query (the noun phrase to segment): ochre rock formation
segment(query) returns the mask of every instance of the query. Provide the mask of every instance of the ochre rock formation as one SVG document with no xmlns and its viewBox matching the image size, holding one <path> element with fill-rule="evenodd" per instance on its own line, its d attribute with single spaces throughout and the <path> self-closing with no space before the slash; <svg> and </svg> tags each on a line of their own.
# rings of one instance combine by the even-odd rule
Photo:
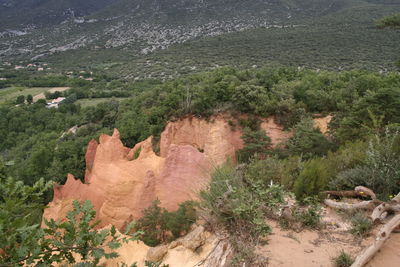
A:
<svg viewBox="0 0 400 267">
<path fill-rule="evenodd" d="M 271 141 L 273 147 L 277 146 L 279 143 L 283 142 L 289 138 L 291 137 L 292 133 L 290 132 L 284 132 L 283 127 L 275 123 L 274 119 L 273 117 L 269 117 L 261 120 L 262 121 L 260 127 L 260 128 L 266 132 L 266 135 L 270 137 Z"/>
<path fill-rule="evenodd" d="M 98 218 L 102 222 L 99 227 L 112 224 L 121 229 L 127 222 L 140 217 L 143 210 L 149 206 L 154 199 L 159 199 L 162 206 L 169 210 L 174 210 L 178 208 L 178 204 L 187 200 L 196 199 L 198 191 L 203 188 L 209 182 L 211 169 L 230 158 L 234 160 L 235 152 L 243 147 L 242 134 L 239 126 L 233 127 L 227 122 L 234 119 L 225 115 L 218 115 L 206 120 L 194 117 L 188 117 L 168 124 L 165 130 L 161 135 L 160 146 L 160 156 L 156 155 L 152 148 L 152 137 L 138 144 L 132 149 L 126 147 L 122 144 L 118 130 L 114 130 L 113 136 L 102 134 L 99 139 L 99 143 L 95 140 L 90 141 L 87 148 L 86 161 L 85 182 L 76 179 L 69 174 L 65 185 L 55 185 L 54 190 L 54 198 L 45 211 L 44 216 L 48 219 L 62 220 L 65 216 L 66 212 L 71 209 L 73 200 L 90 200 L 94 206 Z M 274 145 L 290 136 L 270 118 L 264 120 L 261 126 L 272 139 Z"/>
<path fill-rule="evenodd" d="M 213 117 L 208 121 L 196 117 L 192 117 L 169 123 L 161 136 L 160 147 L 160 151 L 161 157 L 166 157 L 168 153 L 171 144 L 182 145 L 190 145 L 204 152 L 204 153 L 216 166 L 226 161 L 227 157 L 234 158 L 235 152 L 243 147 L 243 142 L 241 138 L 242 133 L 239 129 L 235 129 L 227 124 L 228 118 L 221 114 L 220 115 Z"/>
</svg>

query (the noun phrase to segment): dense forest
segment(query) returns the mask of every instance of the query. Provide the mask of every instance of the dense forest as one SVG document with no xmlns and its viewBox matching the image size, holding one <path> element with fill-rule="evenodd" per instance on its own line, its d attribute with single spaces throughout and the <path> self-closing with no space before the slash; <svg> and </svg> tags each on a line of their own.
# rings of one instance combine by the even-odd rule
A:
<svg viewBox="0 0 400 267">
<path fill-rule="evenodd" d="M 66 173 L 70 172 L 79 177 L 83 176 L 85 146 L 91 138 L 95 138 L 101 133 L 110 133 L 114 127 L 120 130 L 123 142 L 130 147 L 151 135 L 158 137 L 168 120 L 181 117 L 188 114 L 206 117 L 219 112 L 247 113 L 259 117 L 276 116 L 276 121 L 287 129 L 296 128 L 307 130 L 306 120 L 316 114 L 335 114 L 334 119 L 330 126 L 331 138 L 324 143 L 325 148 L 311 148 L 319 151 L 316 156 L 324 156 L 329 150 L 334 151 L 341 145 L 351 141 L 368 138 L 371 134 L 384 132 L 385 126 L 395 129 L 400 122 L 398 106 L 400 102 L 398 89 L 400 85 L 399 75 L 395 73 L 380 74 L 365 71 L 335 72 L 319 72 L 290 68 L 251 70 L 241 71 L 229 68 L 224 68 L 208 73 L 198 74 L 152 86 L 148 85 L 145 90 L 131 86 L 123 91 L 133 96 L 121 102 L 111 100 L 94 107 L 83 108 L 72 102 L 81 91 L 86 92 L 85 87 L 74 87 L 65 93 L 71 101 L 67 101 L 58 109 L 48 109 L 42 101 L 36 103 L 17 106 L 4 104 L 1 108 L 1 128 L 3 140 L 1 147 L 3 162 L 9 175 L 31 184 L 43 177 L 47 180 L 65 181 Z M 314 151 L 302 151 L 302 148 L 293 147 L 293 151 L 307 159 L 314 157 Z M 75 134 L 66 132 L 73 126 L 80 126 Z M 287 152 L 283 151 L 278 153 L 282 158 Z M 294 143 L 294 146 L 309 145 Z"/>
</svg>

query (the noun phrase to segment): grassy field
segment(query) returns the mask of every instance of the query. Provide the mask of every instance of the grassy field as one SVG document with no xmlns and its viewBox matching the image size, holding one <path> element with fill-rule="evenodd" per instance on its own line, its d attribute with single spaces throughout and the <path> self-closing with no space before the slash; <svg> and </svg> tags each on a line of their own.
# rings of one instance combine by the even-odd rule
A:
<svg viewBox="0 0 400 267">
<path fill-rule="evenodd" d="M 18 96 L 23 95 L 26 97 L 29 94 L 33 96 L 43 93 L 53 88 L 43 87 L 36 87 L 32 88 L 20 87 L 9 87 L 7 88 L 0 89 L 0 103 L 11 102 L 15 101 Z"/>
<path fill-rule="evenodd" d="M 97 104 L 111 100 L 121 101 L 127 98 L 118 98 L 112 97 L 114 98 L 97 98 L 85 99 L 81 99 L 75 102 L 75 104 L 79 104 L 83 107 L 85 107 L 96 106 Z"/>
</svg>

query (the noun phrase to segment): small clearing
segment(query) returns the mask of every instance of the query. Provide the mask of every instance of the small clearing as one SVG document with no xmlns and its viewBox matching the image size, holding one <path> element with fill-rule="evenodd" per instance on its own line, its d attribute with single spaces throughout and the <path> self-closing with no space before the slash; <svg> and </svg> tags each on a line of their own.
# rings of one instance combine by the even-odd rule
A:
<svg viewBox="0 0 400 267">
<path fill-rule="evenodd" d="M 45 92 L 54 93 L 57 91 L 62 92 L 67 90 L 71 88 L 69 87 L 54 87 L 34 96 L 33 98 L 33 102 L 35 102 L 39 100 L 39 99 L 43 99 L 47 98 L 45 96 Z"/>
<path fill-rule="evenodd" d="M 94 106 L 98 105 L 100 103 L 112 100 L 121 101 L 128 98 L 122 98 L 124 97 L 119 98 L 115 97 L 110 97 L 112 98 L 95 98 L 79 99 L 79 100 L 75 102 L 75 104 L 79 104 L 83 107 L 87 107 Z"/>
</svg>

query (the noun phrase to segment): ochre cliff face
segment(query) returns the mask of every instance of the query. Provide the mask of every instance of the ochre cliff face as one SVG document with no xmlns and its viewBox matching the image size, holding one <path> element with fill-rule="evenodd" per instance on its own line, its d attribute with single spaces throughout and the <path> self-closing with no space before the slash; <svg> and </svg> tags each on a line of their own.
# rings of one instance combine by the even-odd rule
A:
<svg viewBox="0 0 400 267">
<path fill-rule="evenodd" d="M 161 136 L 160 145 L 160 157 L 153 152 L 151 137 L 129 149 L 122 144 L 118 130 L 114 130 L 113 136 L 101 135 L 98 143 L 94 139 L 89 143 L 86 156 L 85 184 L 69 175 L 65 185 L 54 187 L 54 198 L 45 211 L 44 216 L 48 219 L 62 220 L 65 216 L 67 211 L 71 209 L 73 200 L 90 200 L 94 206 L 98 218 L 102 222 L 99 227 L 112 224 L 121 229 L 127 222 L 140 217 L 143 210 L 149 206 L 153 200 L 159 199 L 162 206 L 169 210 L 174 210 L 178 208 L 178 204 L 187 200 L 196 199 L 198 191 L 205 187 L 209 181 L 211 170 L 216 166 L 221 164 L 231 157 L 234 161 L 235 152 L 243 147 L 243 142 L 240 137 L 242 133 L 240 127 L 233 127 L 228 124 L 229 118 L 223 115 L 219 115 L 207 120 L 192 117 L 169 123 Z M 289 136 L 270 119 L 266 119 L 261 126 L 271 138 L 274 145 Z M 139 148 L 141 154 L 134 160 L 134 155 L 138 153 Z"/>
<path fill-rule="evenodd" d="M 234 158 L 235 152 L 243 147 L 243 142 L 241 138 L 242 133 L 239 129 L 235 129 L 227 123 L 228 119 L 223 116 L 225 115 L 219 115 L 214 117 L 213 117 L 208 121 L 194 117 L 188 118 L 174 122 L 169 123 L 161 136 L 160 147 L 160 151 L 161 157 L 166 157 L 169 152 L 169 148 L 171 144 L 182 145 L 190 145 L 204 152 L 204 153 L 216 166 L 224 162 L 229 158 Z"/>
<path fill-rule="evenodd" d="M 262 119 L 261 123 L 260 128 L 265 131 L 266 135 L 270 137 L 273 148 L 274 147 L 280 143 L 285 141 L 286 140 L 291 137 L 292 133 L 290 132 L 284 132 L 283 127 L 275 123 L 273 117 L 269 117 L 269 118 Z"/>
</svg>

